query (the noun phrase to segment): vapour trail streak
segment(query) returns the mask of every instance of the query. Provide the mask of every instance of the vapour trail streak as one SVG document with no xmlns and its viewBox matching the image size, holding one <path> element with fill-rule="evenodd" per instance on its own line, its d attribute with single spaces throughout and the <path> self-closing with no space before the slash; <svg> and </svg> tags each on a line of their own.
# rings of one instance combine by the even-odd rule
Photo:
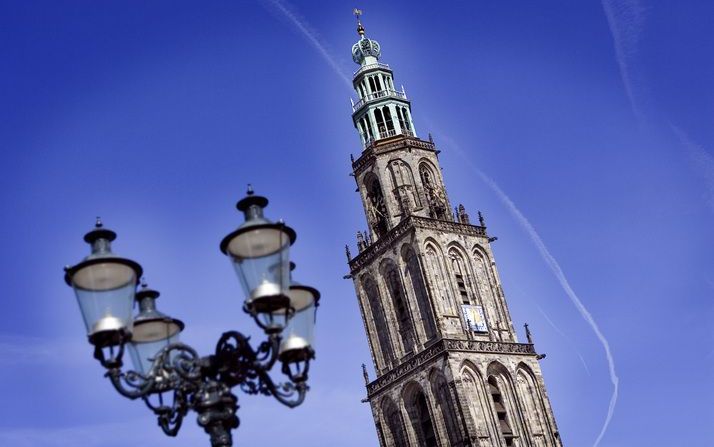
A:
<svg viewBox="0 0 714 447">
<path fill-rule="evenodd" d="M 463 159 L 496 194 L 526 231 L 539 250 L 541 255 L 556 277 L 564 290 L 582 316 L 589 324 L 603 345 L 607 357 L 611 380 L 613 384 L 613 392 L 604 424 L 593 446 L 597 447 L 608 427 L 612 417 L 617 400 L 618 395 L 619 379 L 616 374 L 615 367 L 609 344 L 591 315 L 579 299 L 569 284 L 557 262 L 549 252 L 535 229 L 510 199 L 495 182 L 475 167 L 455 143 L 451 145 Z M 334 59 L 320 42 L 309 30 L 306 24 L 299 19 L 278 0 L 267 0 L 277 7 L 305 36 L 321 54 L 337 74 L 351 87 L 349 79 L 342 71 Z"/>
<path fill-rule="evenodd" d="M 324 44 L 321 43 L 315 32 L 311 30 L 307 22 L 303 20 L 288 8 L 284 3 L 279 0 L 263 0 L 273 6 L 298 29 L 298 30 L 319 53 L 335 72 L 344 82 L 348 89 L 352 90 L 352 84 L 350 79 L 341 68 L 334 58 L 329 52 Z"/>
<path fill-rule="evenodd" d="M 590 371 L 584 358 L 580 352 L 577 348 L 570 340 L 566 335 L 549 317 L 539 306 L 536 306 L 539 311 L 548 323 L 559 335 L 563 337 L 566 341 L 574 350 L 578 356 L 585 370 L 590 377 L 591 375 Z"/>
<path fill-rule="evenodd" d="M 474 170 L 481 179 L 497 196 L 516 220 L 522 226 L 538 249 L 542 257 L 553 273 L 563 289 L 581 315 L 590 326 L 603 346 L 608 364 L 610 378 L 613 385 L 613 390 L 604 424 L 593 446 L 597 447 L 602 439 L 611 421 L 618 396 L 619 388 L 619 379 L 616 373 L 614 360 L 609 343 L 592 316 L 572 288 L 558 263 L 549 251 L 531 223 L 520 211 L 513 202 L 493 180 L 477 168 L 454 141 L 442 135 L 442 139 L 446 140 L 455 151 L 469 167 Z"/>
<path fill-rule="evenodd" d="M 634 114 L 637 120 L 642 123 L 644 117 L 636 102 L 633 86 L 633 77 L 630 68 L 630 59 L 636 52 L 642 26 L 643 9 L 637 0 L 602 0 L 602 4 L 613 40 L 615 54 L 624 88 Z"/>
</svg>

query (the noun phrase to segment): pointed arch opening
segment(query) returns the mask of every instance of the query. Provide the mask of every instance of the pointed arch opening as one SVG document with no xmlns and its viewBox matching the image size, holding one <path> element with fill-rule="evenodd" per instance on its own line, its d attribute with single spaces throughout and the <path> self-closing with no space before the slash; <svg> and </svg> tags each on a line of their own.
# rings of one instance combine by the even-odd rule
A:
<svg viewBox="0 0 714 447">
<path fill-rule="evenodd" d="M 387 212 L 385 200 L 379 180 L 374 173 L 368 173 L 364 178 L 364 184 L 366 192 L 366 204 L 368 221 L 377 238 L 384 236 L 387 232 L 388 228 L 387 221 Z"/>
<path fill-rule="evenodd" d="M 486 384 L 482 376 L 477 367 L 469 362 L 466 362 L 461 369 L 461 378 L 470 415 L 474 424 L 477 436 L 482 439 L 486 439 L 490 440 L 494 439 L 492 431 L 493 419 L 491 409 L 490 396 L 487 392 Z"/>
<path fill-rule="evenodd" d="M 403 285 L 400 276 L 399 270 L 393 260 L 387 260 L 382 263 L 381 270 L 384 282 L 391 297 L 397 321 L 398 330 L 401 338 L 405 355 L 415 351 L 415 340 L 413 330 L 413 324 L 407 298 L 405 295 Z"/>
<path fill-rule="evenodd" d="M 411 425 L 420 446 L 431 447 L 439 447 L 435 427 L 427 398 L 423 390 L 419 384 L 413 382 L 408 384 L 404 387 L 403 396 L 406 408 L 410 418 Z"/>
<path fill-rule="evenodd" d="M 438 371 L 433 371 L 430 376 L 430 380 L 433 394 L 438 408 L 439 408 L 449 442 L 451 446 L 459 446 L 463 445 L 461 432 L 459 426 L 455 403 L 450 391 L 449 386 L 443 374 Z"/>
<path fill-rule="evenodd" d="M 423 274 L 419 260 L 415 251 L 411 246 L 405 244 L 402 248 L 402 257 L 406 264 L 406 273 L 414 293 L 419 311 L 419 316 L 423 326 L 424 334 L 427 340 L 431 339 L 436 336 L 436 328 L 430 300 L 426 287 Z"/>
<path fill-rule="evenodd" d="M 550 443 L 554 443 L 546 417 L 547 412 L 545 406 L 544 399 L 532 370 L 525 363 L 521 363 L 517 368 L 516 379 L 517 395 L 524 412 L 525 426 L 530 439 L 532 439 L 535 447 L 544 447 Z M 550 442 L 546 442 L 547 437 Z"/>
<path fill-rule="evenodd" d="M 429 210 L 429 216 L 434 219 L 447 220 L 447 205 L 445 196 L 440 186 L 439 186 L 437 178 L 433 169 L 428 162 L 421 162 L 419 165 L 419 174 L 428 206 Z"/>
<path fill-rule="evenodd" d="M 432 238 L 425 243 L 424 249 L 426 261 L 426 267 L 433 279 L 433 286 L 432 291 L 439 298 L 434 298 L 438 302 L 442 314 L 457 315 L 448 284 L 449 279 L 447 275 L 442 252 L 437 243 Z"/>
<path fill-rule="evenodd" d="M 378 287 L 374 279 L 370 276 L 362 276 L 362 284 L 369 306 L 374 324 L 374 328 L 377 336 L 378 348 L 382 356 L 382 367 L 385 369 L 391 368 L 394 363 L 394 352 L 393 347 L 389 333 L 386 316 L 384 312 L 384 305 L 381 298 Z"/>
<path fill-rule="evenodd" d="M 497 362 L 492 362 L 488 368 L 488 388 L 494 410 L 497 427 L 506 446 L 515 446 L 515 439 L 517 435 L 516 425 L 517 421 L 517 414 L 515 404 L 513 397 L 511 377 L 506 368 L 501 364 Z"/>
<path fill-rule="evenodd" d="M 385 398 L 383 401 L 381 406 L 383 419 L 388 429 L 388 433 L 392 439 L 394 447 L 409 447 L 408 440 L 406 434 L 404 421 L 401 413 L 397 405 L 390 398 Z"/>
</svg>

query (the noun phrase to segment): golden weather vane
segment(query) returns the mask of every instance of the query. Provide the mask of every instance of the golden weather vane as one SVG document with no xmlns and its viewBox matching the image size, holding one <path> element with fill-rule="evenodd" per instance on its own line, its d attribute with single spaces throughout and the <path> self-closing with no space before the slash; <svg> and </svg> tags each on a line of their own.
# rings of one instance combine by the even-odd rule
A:
<svg viewBox="0 0 714 447">
<path fill-rule="evenodd" d="M 353 15 L 357 18 L 358 26 L 357 31 L 360 36 L 364 36 L 365 31 L 360 19 L 360 18 L 363 13 L 363 11 L 357 8 L 353 8 Z"/>
</svg>

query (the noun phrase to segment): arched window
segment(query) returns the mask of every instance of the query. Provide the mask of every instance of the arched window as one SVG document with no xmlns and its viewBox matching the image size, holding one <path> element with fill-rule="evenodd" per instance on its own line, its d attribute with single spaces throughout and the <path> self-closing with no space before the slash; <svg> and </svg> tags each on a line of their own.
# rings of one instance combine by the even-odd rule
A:
<svg viewBox="0 0 714 447">
<path fill-rule="evenodd" d="M 422 162 L 419 166 L 419 173 L 429 209 L 429 214 L 431 218 L 445 220 L 447 207 L 445 198 L 440 187 L 437 184 L 436 177 L 427 162 Z"/>
<path fill-rule="evenodd" d="M 380 81 L 380 77 L 379 75 L 374 77 L 375 78 L 375 82 L 378 91 L 382 91 L 383 89 Z"/>
<path fill-rule="evenodd" d="M 397 320 L 399 332 L 401 336 L 405 353 L 409 353 L 414 351 L 414 346 L 413 327 L 407 300 L 404 293 L 398 270 L 392 261 L 388 261 L 382 267 L 384 280 L 392 300 Z"/>
<path fill-rule="evenodd" d="M 399 409 L 395 403 L 389 399 L 386 399 L 382 406 L 383 419 L 384 418 L 395 447 L 409 447 L 406 435 L 403 418 Z"/>
<path fill-rule="evenodd" d="M 388 106 L 384 106 L 382 109 L 383 114 L 386 122 L 387 130 L 389 131 L 393 131 L 394 129 L 393 121 L 391 112 Z"/>
<path fill-rule="evenodd" d="M 361 120 L 357 122 L 357 124 L 358 130 L 362 138 L 363 142 L 367 142 L 369 138 L 364 127 L 364 123 L 363 120 Z"/>
<path fill-rule="evenodd" d="M 383 117 L 382 111 L 378 108 L 374 110 L 375 117 L 380 135 L 380 137 L 384 137 L 381 135 L 386 131 L 384 118 Z"/>
<path fill-rule="evenodd" d="M 406 385 L 403 393 L 405 405 L 414 432 L 419 446 L 432 447 L 438 447 L 438 442 L 431 412 L 424 392 L 420 386 L 415 381 Z"/>
<path fill-rule="evenodd" d="M 378 288 L 374 280 L 370 276 L 363 278 L 363 286 L 369 305 L 374 323 L 374 328 L 377 333 L 378 348 L 382 355 L 384 363 L 382 366 L 389 369 L 393 364 L 394 360 L 394 355 L 391 341 L 389 335 L 388 328 L 383 305 Z"/>
<path fill-rule="evenodd" d="M 385 201 L 379 181 L 376 175 L 372 174 L 365 177 L 365 185 L 367 196 L 366 204 L 368 216 L 368 220 L 370 225 L 377 237 L 381 237 L 385 235 L 388 229 L 387 222 L 387 213 Z"/>
<path fill-rule="evenodd" d="M 400 126 L 400 127 L 402 130 L 406 130 L 405 124 L 402 112 L 401 111 L 402 108 L 401 107 L 397 107 L 396 109 L 397 111 L 397 115 Z"/>
<path fill-rule="evenodd" d="M 461 304 L 469 305 L 471 302 L 466 283 L 466 273 L 463 259 L 459 253 L 454 250 L 449 250 L 449 256 L 452 261 L 452 268 L 457 288 L 457 292 L 459 295 Z"/>
<path fill-rule="evenodd" d="M 369 77 L 368 80 L 370 88 L 370 91 L 373 93 L 377 91 L 374 81 L 372 77 Z"/>
<path fill-rule="evenodd" d="M 485 391 L 482 377 L 475 367 L 466 366 L 462 369 L 461 374 L 462 381 L 466 395 L 470 413 L 476 429 L 477 436 L 482 439 L 491 438 L 492 434 L 492 428 L 493 419 L 491 410 L 490 397 Z M 486 442 L 487 445 L 495 443 L 492 442 Z"/>
<path fill-rule="evenodd" d="M 407 266 L 407 271 L 416 299 L 426 338 L 430 339 L 435 336 L 435 325 L 432 311 L 427 292 L 423 280 L 422 272 L 418 257 L 411 247 L 406 246 L 402 253 Z"/>
<path fill-rule="evenodd" d="M 444 376 L 435 372 L 432 376 L 432 389 L 437 403 L 444 421 L 444 425 L 449 439 L 450 445 L 455 446 L 461 445 L 461 439 L 457 416 L 454 404 L 449 391 L 448 385 Z"/>
<path fill-rule="evenodd" d="M 375 138 L 375 134 L 374 133 L 371 125 L 371 121 L 369 118 L 369 116 L 365 115 L 362 119 L 363 122 L 366 127 L 367 133 L 368 135 L 370 140 Z"/>
<path fill-rule="evenodd" d="M 545 417 L 546 412 L 544 406 L 542 396 L 533 374 L 527 366 L 521 364 L 516 375 L 516 380 L 519 400 L 524 411 L 524 417 L 526 421 L 526 428 L 529 432 L 529 436 L 534 442 L 534 446 L 539 447 L 555 443 L 549 430 Z M 546 437 L 550 438 L 550 442 L 546 442 Z"/>
<path fill-rule="evenodd" d="M 509 421 L 508 412 L 499 386 L 498 381 L 495 377 L 491 376 L 488 381 L 490 394 L 492 399 L 497 417 L 497 421 L 501 434 L 505 440 L 506 446 L 514 446 L 514 433 Z"/>
<path fill-rule="evenodd" d="M 428 268 L 434 278 L 434 286 L 432 290 L 440 296 L 440 304 L 442 312 L 448 314 L 453 314 L 456 312 L 454 308 L 447 283 L 448 279 L 445 272 L 445 268 L 442 262 L 442 257 L 440 252 L 431 244 L 426 244 L 426 256 Z"/>
<path fill-rule="evenodd" d="M 411 120 L 410 116 L 408 113 L 407 108 L 403 107 L 402 109 L 407 130 L 411 131 L 411 123 L 410 125 Z"/>
</svg>

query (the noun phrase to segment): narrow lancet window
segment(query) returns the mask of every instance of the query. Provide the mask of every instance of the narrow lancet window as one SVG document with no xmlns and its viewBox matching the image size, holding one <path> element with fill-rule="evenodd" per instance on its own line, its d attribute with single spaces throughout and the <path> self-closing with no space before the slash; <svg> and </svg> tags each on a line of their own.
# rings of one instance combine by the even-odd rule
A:
<svg viewBox="0 0 714 447">
<path fill-rule="evenodd" d="M 505 446 L 514 446 L 514 434 L 508 419 L 508 413 L 506 409 L 503 397 L 499 388 L 497 380 L 493 377 L 490 377 L 488 381 L 489 389 L 496 413 L 499 429 L 505 441 Z"/>
</svg>

